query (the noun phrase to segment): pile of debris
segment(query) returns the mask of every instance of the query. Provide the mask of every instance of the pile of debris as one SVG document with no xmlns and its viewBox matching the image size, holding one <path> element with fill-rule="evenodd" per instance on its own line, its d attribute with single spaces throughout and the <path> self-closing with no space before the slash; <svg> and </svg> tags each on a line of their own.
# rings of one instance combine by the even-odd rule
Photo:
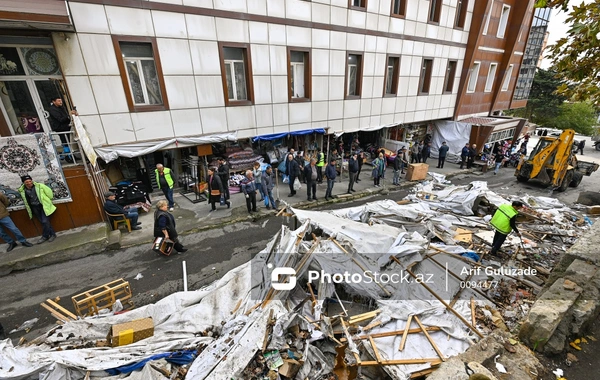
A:
<svg viewBox="0 0 600 380">
<path fill-rule="evenodd" d="M 467 186 L 453 186 L 437 181 L 416 186 L 414 193 L 401 202 L 386 200 L 328 212 L 290 209 L 300 225 L 295 231 L 283 226 L 263 250 L 249 262 L 232 270 L 209 287 L 197 291 L 176 293 L 156 303 L 121 314 L 66 322 L 62 327 L 61 336 L 53 334 L 41 338 L 29 346 L 14 348 L 8 340 L 0 343 L 0 378 L 11 378 L 56 374 L 59 369 L 76 379 L 82 368 L 90 371 L 89 378 L 107 378 L 105 370 L 142 361 L 156 354 L 194 348 L 194 361 L 185 366 L 188 379 L 355 379 L 398 379 L 419 378 L 431 373 L 443 362 L 466 351 L 470 346 L 491 332 L 512 330 L 527 312 L 561 252 L 572 244 L 588 224 L 584 217 L 549 198 L 528 197 L 523 200 L 530 206 L 521 222 L 528 239 L 507 239 L 502 259 L 487 255 L 492 233 L 488 222 L 496 207 L 511 200 L 488 190 L 484 182 L 474 182 Z M 118 347 L 89 347 L 86 342 L 103 340 L 110 325 L 152 316 L 154 323 L 154 335 L 141 341 Z M 168 379 L 148 363 L 141 368 L 152 373 L 152 379 Z M 58 351 L 67 344 L 77 349 Z"/>
</svg>

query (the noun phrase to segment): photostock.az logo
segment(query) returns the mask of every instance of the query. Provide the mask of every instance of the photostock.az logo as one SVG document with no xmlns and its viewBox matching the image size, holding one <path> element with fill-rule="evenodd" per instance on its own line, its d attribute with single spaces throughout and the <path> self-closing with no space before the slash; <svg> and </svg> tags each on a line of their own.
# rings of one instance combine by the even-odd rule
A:
<svg viewBox="0 0 600 380">
<path fill-rule="evenodd" d="M 293 268 L 287 267 L 279 267 L 272 270 L 271 276 L 271 286 L 276 290 L 291 290 L 295 287 L 296 283 L 296 272 Z M 280 276 L 289 276 L 288 281 L 283 283 L 279 282 Z M 267 267 L 272 269 L 272 264 L 268 264 Z"/>
</svg>

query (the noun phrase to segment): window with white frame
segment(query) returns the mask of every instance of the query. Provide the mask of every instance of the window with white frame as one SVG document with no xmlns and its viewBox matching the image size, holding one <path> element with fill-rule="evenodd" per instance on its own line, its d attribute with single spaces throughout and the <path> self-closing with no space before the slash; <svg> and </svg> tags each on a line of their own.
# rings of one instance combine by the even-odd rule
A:
<svg viewBox="0 0 600 380">
<path fill-rule="evenodd" d="M 488 74 L 486 81 L 484 92 L 491 92 L 492 90 L 496 74 L 497 68 L 497 63 L 490 63 Z"/>
<path fill-rule="evenodd" d="M 467 88 L 467 92 L 471 93 L 475 91 L 480 69 L 481 63 L 479 62 L 475 62 L 474 61 L 472 69 L 471 67 Z"/>
<path fill-rule="evenodd" d="M 307 93 L 308 87 L 308 80 L 310 80 L 307 75 L 308 65 L 308 52 L 300 51 L 290 51 L 290 83 L 291 99 L 295 98 L 300 99 L 309 97 Z"/>
<path fill-rule="evenodd" d="M 127 77 L 133 100 L 135 105 L 159 105 L 163 103 L 159 80 L 155 63 L 152 43 L 121 42 L 119 44 L 127 73 Z"/>
<path fill-rule="evenodd" d="M 508 89 L 511 78 L 514 65 L 512 64 L 510 64 L 506 72 L 504 80 L 502 86 L 501 91 L 507 91 Z"/>
<path fill-rule="evenodd" d="M 484 27 L 483 33 L 481 34 L 485 35 L 487 34 L 491 16 L 493 9 L 494 5 L 494 1 L 492 0 L 491 1 L 490 8 L 488 13 Z"/>
<path fill-rule="evenodd" d="M 508 22 L 510 11 L 510 6 L 508 5 L 503 5 L 497 34 L 498 39 L 499 38 L 504 38 Z"/>
<path fill-rule="evenodd" d="M 241 101 L 248 100 L 247 88 L 246 71 L 245 52 L 243 48 L 223 47 L 223 53 L 226 79 L 228 96 L 228 101 Z"/>
</svg>

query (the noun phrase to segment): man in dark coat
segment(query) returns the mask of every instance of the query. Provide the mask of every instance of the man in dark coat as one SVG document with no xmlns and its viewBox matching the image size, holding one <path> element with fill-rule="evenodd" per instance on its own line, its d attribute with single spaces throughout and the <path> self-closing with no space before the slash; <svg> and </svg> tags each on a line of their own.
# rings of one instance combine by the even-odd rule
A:
<svg viewBox="0 0 600 380">
<path fill-rule="evenodd" d="M 318 177 L 318 170 L 316 164 L 316 159 L 312 158 L 309 164 L 304 167 L 303 174 L 306 181 L 307 187 L 307 200 L 309 201 L 313 200 L 317 200 L 316 193 Z M 312 191 L 312 196 L 310 195 Z"/>
<path fill-rule="evenodd" d="M 71 128 L 70 124 L 71 122 L 71 118 L 61 98 L 56 96 L 51 99 L 51 104 L 49 108 L 49 120 L 51 127 L 54 132 L 68 132 Z M 70 140 L 67 134 L 61 134 L 60 137 L 62 144 L 68 144 Z M 74 109 L 71 113 L 73 115 L 77 115 L 77 113 Z"/>
<path fill-rule="evenodd" d="M 422 163 L 426 163 L 427 159 L 430 157 L 431 143 L 425 143 L 423 146 L 421 153 L 421 155 Z"/>
<path fill-rule="evenodd" d="M 229 168 L 225 159 L 223 158 L 219 158 L 218 161 L 219 165 L 217 171 L 218 176 L 220 177 L 226 200 L 230 199 L 229 184 Z"/>
<path fill-rule="evenodd" d="M 357 177 L 359 169 L 358 159 L 358 155 L 355 153 L 353 153 L 348 163 L 349 179 L 349 183 L 347 193 L 350 194 L 356 191 L 353 187 Z"/>
<path fill-rule="evenodd" d="M 325 196 L 325 200 L 328 201 L 330 197 L 331 199 L 332 197 L 332 190 L 337 176 L 336 165 L 336 160 L 337 159 L 333 158 L 330 160 L 330 164 L 327 165 L 325 171 L 325 176 L 327 180 L 327 188 Z"/>
<path fill-rule="evenodd" d="M 442 143 L 442 147 L 441 145 L 439 149 L 438 160 L 438 164 L 437 168 L 443 168 L 449 147 L 447 145 L 445 141 L 443 142 Z"/>
<path fill-rule="evenodd" d="M 585 139 L 583 139 L 578 143 L 577 150 L 581 153 L 579 154 L 583 155 L 583 150 L 585 146 Z"/>
<path fill-rule="evenodd" d="M 362 152 L 358 154 L 357 160 L 358 166 L 358 170 L 356 178 L 356 182 L 360 182 L 361 181 L 359 178 L 364 162 L 364 152 Z"/>
<path fill-rule="evenodd" d="M 461 160 L 460 169 L 463 169 L 469 155 L 469 143 L 466 143 L 464 147 L 462 148 L 461 153 Z"/>
<path fill-rule="evenodd" d="M 398 150 L 393 162 L 393 185 L 399 186 L 399 181 L 401 170 L 401 156 L 402 150 Z"/>
<path fill-rule="evenodd" d="M 476 144 L 473 144 L 469 149 L 467 165 L 467 169 L 469 169 L 473 166 L 475 159 L 475 158 L 477 155 L 477 148 Z"/>
<path fill-rule="evenodd" d="M 286 173 L 289 177 L 289 182 L 290 194 L 288 194 L 288 198 L 293 196 L 297 193 L 294 189 L 294 180 L 298 177 L 300 170 L 298 163 L 294 158 L 292 154 L 289 154 L 286 163 Z"/>
<path fill-rule="evenodd" d="M 138 213 L 137 208 L 131 208 L 126 210 L 121 206 L 116 203 L 116 194 L 109 191 L 104 194 L 105 198 L 104 209 L 107 213 L 112 214 L 124 214 L 126 218 L 130 220 L 132 230 L 141 230 L 142 228 L 138 226 L 142 224 L 138 220 Z"/>
</svg>

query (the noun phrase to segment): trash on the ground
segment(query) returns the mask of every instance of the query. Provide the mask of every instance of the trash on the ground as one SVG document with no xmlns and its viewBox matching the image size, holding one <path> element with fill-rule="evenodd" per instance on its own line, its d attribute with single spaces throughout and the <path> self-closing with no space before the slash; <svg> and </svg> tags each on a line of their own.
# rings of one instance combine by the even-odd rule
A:
<svg viewBox="0 0 600 380">
<path fill-rule="evenodd" d="M 14 329 L 9 332 L 9 335 L 15 333 L 15 332 L 24 331 L 28 332 L 37 322 L 40 318 L 33 318 L 22 323 L 21 325 Z"/>
<path fill-rule="evenodd" d="M 500 357 L 500 355 L 498 355 L 494 358 L 494 362 L 497 370 L 501 373 L 507 373 L 507 371 L 503 364 L 497 362 L 497 361 Z"/>
<path fill-rule="evenodd" d="M 144 276 L 143 277 L 142 273 L 138 273 L 134 278 L 135 280 L 139 280 L 143 278 Z"/>
</svg>

